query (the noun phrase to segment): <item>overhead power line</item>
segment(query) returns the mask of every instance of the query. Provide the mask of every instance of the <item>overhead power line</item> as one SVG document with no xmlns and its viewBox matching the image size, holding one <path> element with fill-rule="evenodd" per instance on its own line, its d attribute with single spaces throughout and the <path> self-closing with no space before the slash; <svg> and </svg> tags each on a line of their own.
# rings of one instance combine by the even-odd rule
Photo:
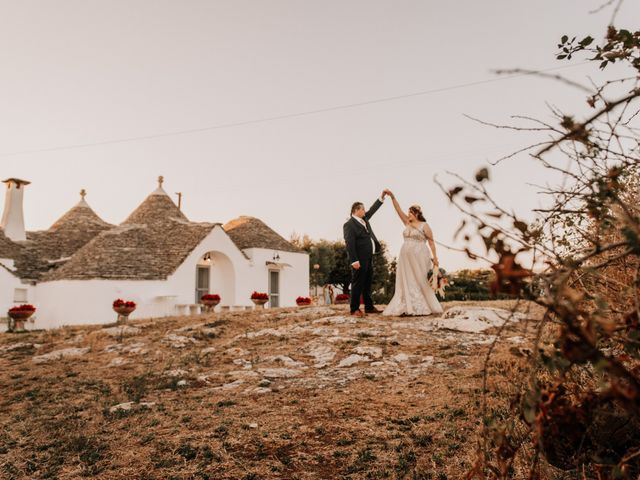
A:
<svg viewBox="0 0 640 480">
<path fill-rule="evenodd" d="M 137 136 L 78 144 L 74 144 L 4 153 L 0 153 L 0 158 L 29 154 L 68 150 L 123 143 L 190 134 L 251 125 L 324 113 L 395 101 L 412 97 L 416 97 L 502 81 L 554 71 L 577 67 L 590 62 L 581 63 L 535 71 L 526 71 L 521 73 L 449 86 L 369 100 L 298 112 L 236 122 L 225 123 L 209 126 L 154 134 Z"/>
</svg>

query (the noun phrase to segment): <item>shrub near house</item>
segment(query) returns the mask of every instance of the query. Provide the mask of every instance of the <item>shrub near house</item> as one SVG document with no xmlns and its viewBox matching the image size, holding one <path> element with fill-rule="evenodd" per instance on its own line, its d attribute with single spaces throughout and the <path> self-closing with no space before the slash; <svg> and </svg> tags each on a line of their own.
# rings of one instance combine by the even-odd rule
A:
<svg viewBox="0 0 640 480">
<path fill-rule="evenodd" d="M 489 286 L 495 275 L 492 270 L 463 270 L 449 274 L 449 284 L 446 291 L 446 301 L 463 300 L 486 300 L 490 299 L 490 291 Z"/>
</svg>

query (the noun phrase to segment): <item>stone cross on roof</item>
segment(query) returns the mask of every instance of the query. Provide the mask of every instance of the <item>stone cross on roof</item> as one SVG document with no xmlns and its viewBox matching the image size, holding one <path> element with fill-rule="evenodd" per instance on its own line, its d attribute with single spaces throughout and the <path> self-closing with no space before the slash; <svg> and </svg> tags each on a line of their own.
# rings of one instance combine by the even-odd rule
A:
<svg viewBox="0 0 640 480">
<path fill-rule="evenodd" d="M 164 178 L 163 176 L 159 176 L 158 179 L 158 187 L 153 193 L 152 191 L 152 195 L 163 195 L 168 196 L 166 192 L 164 191 L 163 186 Z"/>
<path fill-rule="evenodd" d="M 80 192 L 81 199 L 76 206 L 81 207 L 89 207 L 89 206 L 86 201 L 85 198 L 87 194 L 86 190 L 83 187 Z"/>
</svg>

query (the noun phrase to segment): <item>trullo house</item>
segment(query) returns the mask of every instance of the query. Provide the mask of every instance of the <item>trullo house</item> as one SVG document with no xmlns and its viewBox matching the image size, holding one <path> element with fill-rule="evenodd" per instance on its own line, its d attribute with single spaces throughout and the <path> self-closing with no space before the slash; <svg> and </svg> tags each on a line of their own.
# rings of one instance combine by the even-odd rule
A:
<svg viewBox="0 0 640 480">
<path fill-rule="evenodd" d="M 198 312 L 198 298 L 207 293 L 218 293 L 222 299 L 216 310 L 252 307 L 250 296 L 253 291 L 267 292 L 269 296 L 268 307 L 294 306 L 296 296 L 308 294 L 308 256 L 257 218 L 242 216 L 224 224 L 191 222 L 164 191 L 161 176 L 158 187 L 120 225 L 112 225 L 102 220 L 88 204 L 83 190 L 80 201 L 45 231 L 26 232 L 24 223 L 22 201 L 29 182 L 15 178 L 7 178 L 4 209 L 0 229 L 0 317 L 4 317 L 11 306 L 32 302 L 37 308 L 34 322 L 26 328 L 51 328 L 65 325 L 109 323 L 116 319 L 111 303 L 117 298 L 136 301 L 138 307 L 132 317 L 146 318 Z"/>
</svg>

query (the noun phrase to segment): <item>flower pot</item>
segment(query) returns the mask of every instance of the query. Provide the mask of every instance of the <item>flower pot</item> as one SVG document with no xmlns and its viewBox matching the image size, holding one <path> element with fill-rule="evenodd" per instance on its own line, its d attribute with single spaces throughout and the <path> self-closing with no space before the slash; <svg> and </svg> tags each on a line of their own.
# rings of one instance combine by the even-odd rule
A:
<svg viewBox="0 0 640 480">
<path fill-rule="evenodd" d="M 10 322 L 8 330 L 16 332 L 25 332 L 24 324 L 26 320 L 32 316 L 35 311 L 24 310 L 20 311 L 8 312 L 8 316 L 11 318 L 12 322 Z"/>
<path fill-rule="evenodd" d="M 264 309 L 265 307 L 265 305 L 268 301 L 268 299 L 251 299 L 254 304 L 255 304 L 256 308 L 260 307 Z"/>
<path fill-rule="evenodd" d="M 296 302 L 298 307 L 309 306 L 312 304 L 309 302 Z"/>
<path fill-rule="evenodd" d="M 135 307 L 120 306 L 116 307 L 114 305 L 113 309 L 118 315 L 117 321 L 118 323 L 125 322 L 128 320 L 128 316 L 137 308 Z"/>
<path fill-rule="evenodd" d="M 220 302 L 220 300 L 209 300 L 205 299 L 200 301 L 200 302 L 203 306 L 205 311 L 209 312 L 214 310 L 215 306 L 217 306 Z"/>
<path fill-rule="evenodd" d="M 336 300 L 335 299 L 334 304 L 347 304 L 351 301 L 348 299 L 341 299 L 340 300 Z"/>
</svg>

